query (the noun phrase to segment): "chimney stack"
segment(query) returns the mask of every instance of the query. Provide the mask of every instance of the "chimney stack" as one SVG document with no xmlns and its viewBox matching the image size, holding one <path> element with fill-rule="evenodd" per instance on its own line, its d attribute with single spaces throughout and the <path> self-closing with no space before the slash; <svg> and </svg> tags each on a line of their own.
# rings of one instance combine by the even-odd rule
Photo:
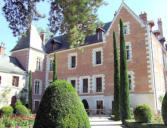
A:
<svg viewBox="0 0 167 128">
<path fill-rule="evenodd" d="M 41 32 L 40 36 L 43 44 L 45 44 L 46 38 L 46 33 L 45 32 Z"/>
<path fill-rule="evenodd" d="M 1 43 L 0 48 L 0 55 L 5 55 L 5 51 L 6 47 L 5 49 L 5 43 Z"/>
<path fill-rule="evenodd" d="M 141 11 L 141 14 L 139 16 L 141 20 L 145 23 L 147 23 L 147 13 L 146 12 L 142 13 Z"/>
<path fill-rule="evenodd" d="M 158 22 L 158 29 L 160 32 L 162 37 L 163 35 L 163 31 L 162 22 L 161 18 L 159 18 L 157 24 Z"/>
</svg>

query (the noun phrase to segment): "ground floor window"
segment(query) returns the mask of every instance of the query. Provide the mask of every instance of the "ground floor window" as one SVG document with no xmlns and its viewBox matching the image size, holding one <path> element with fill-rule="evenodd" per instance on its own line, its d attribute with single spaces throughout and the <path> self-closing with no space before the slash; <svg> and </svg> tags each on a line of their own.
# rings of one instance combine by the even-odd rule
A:
<svg viewBox="0 0 167 128">
<path fill-rule="evenodd" d="M 96 106 L 97 104 L 96 108 L 97 106 L 97 114 L 102 114 L 103 110 L 103 101 L 102 100 L 98 100 L 97 102 L 96 100 Z"/>
<path fill-rule="evenodd" d="M 37 113 L 38 110 L 40 101 L 34 101 L 34 105 L 35 107 L 34 109 Z"/>
</svg>

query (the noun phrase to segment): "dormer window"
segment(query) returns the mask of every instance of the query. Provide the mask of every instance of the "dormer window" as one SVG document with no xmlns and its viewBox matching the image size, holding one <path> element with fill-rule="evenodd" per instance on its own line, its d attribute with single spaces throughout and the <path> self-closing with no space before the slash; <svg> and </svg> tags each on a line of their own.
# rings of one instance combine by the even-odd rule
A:
<svg viewBox="0 0 167 128">
<path fill-rule="evenodd" d="M 98 41 L 102 41 L 103 39 L 104 30 L 102 28 L 98 28 L 96 31 L 96 37 Z"/>
</svg>

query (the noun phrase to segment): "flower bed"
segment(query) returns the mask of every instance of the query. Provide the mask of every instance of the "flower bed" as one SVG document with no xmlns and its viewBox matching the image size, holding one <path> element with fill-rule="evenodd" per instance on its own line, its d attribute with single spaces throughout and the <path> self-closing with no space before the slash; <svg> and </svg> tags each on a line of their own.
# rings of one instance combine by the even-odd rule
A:
<svg viewBox="0 0 167 128">
<path fill-rule="evenodd" d="M 26 116 L 21 116 L 21 117 L 13 115 L 14 116 L 10 116 L 2 115 L 4 116 L 0 116 L 0 128 L 6 128 L 4 127 L 9 128 L 29 128 L 33 127 L 35 116 L 36 115 Z"/>
</svg>

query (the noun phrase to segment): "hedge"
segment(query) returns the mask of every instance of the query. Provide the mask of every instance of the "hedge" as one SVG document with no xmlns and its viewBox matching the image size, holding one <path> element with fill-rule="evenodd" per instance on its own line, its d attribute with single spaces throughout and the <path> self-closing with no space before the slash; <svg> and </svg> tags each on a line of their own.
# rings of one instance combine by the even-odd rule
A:
<svg viewBox="0 0 167 128">
<path fill-rule="evenodd" d="M 139 123 L 134 121 L 136 120 L 126 120 L 124 124 L 127 128 L 167 128 L 167 126 L 163 125 L 164 124 L 160 124 L 146 123 Z"/>
<path fill-rule="evenodd" d="M 13 108 L 10 106 L 5 106 L 1 108 L 0 113 L 2 116 L 4 114 L 10 116 L 13 114 Z"/>
<path fill-rule="evenodd" d="M 72 85 L 67 82 L 63 80 L 56 80 L 55 82 L 51 83 L 51 84 L 46 90 L 42 98 L 36 117 L 34 125 L 34 128 L 90 128 L 89 118 L 88 117 L 80 98 L 75 90 L 72 86 Z"/>
<path fill-rule="evenodd" d="M 21 116 L 25 115 L 28 116 L 30 114 L 28 109 L 23 105 L 18 105 L 15 107 L 15 111 L 17 116 Z"/>
</svg>

